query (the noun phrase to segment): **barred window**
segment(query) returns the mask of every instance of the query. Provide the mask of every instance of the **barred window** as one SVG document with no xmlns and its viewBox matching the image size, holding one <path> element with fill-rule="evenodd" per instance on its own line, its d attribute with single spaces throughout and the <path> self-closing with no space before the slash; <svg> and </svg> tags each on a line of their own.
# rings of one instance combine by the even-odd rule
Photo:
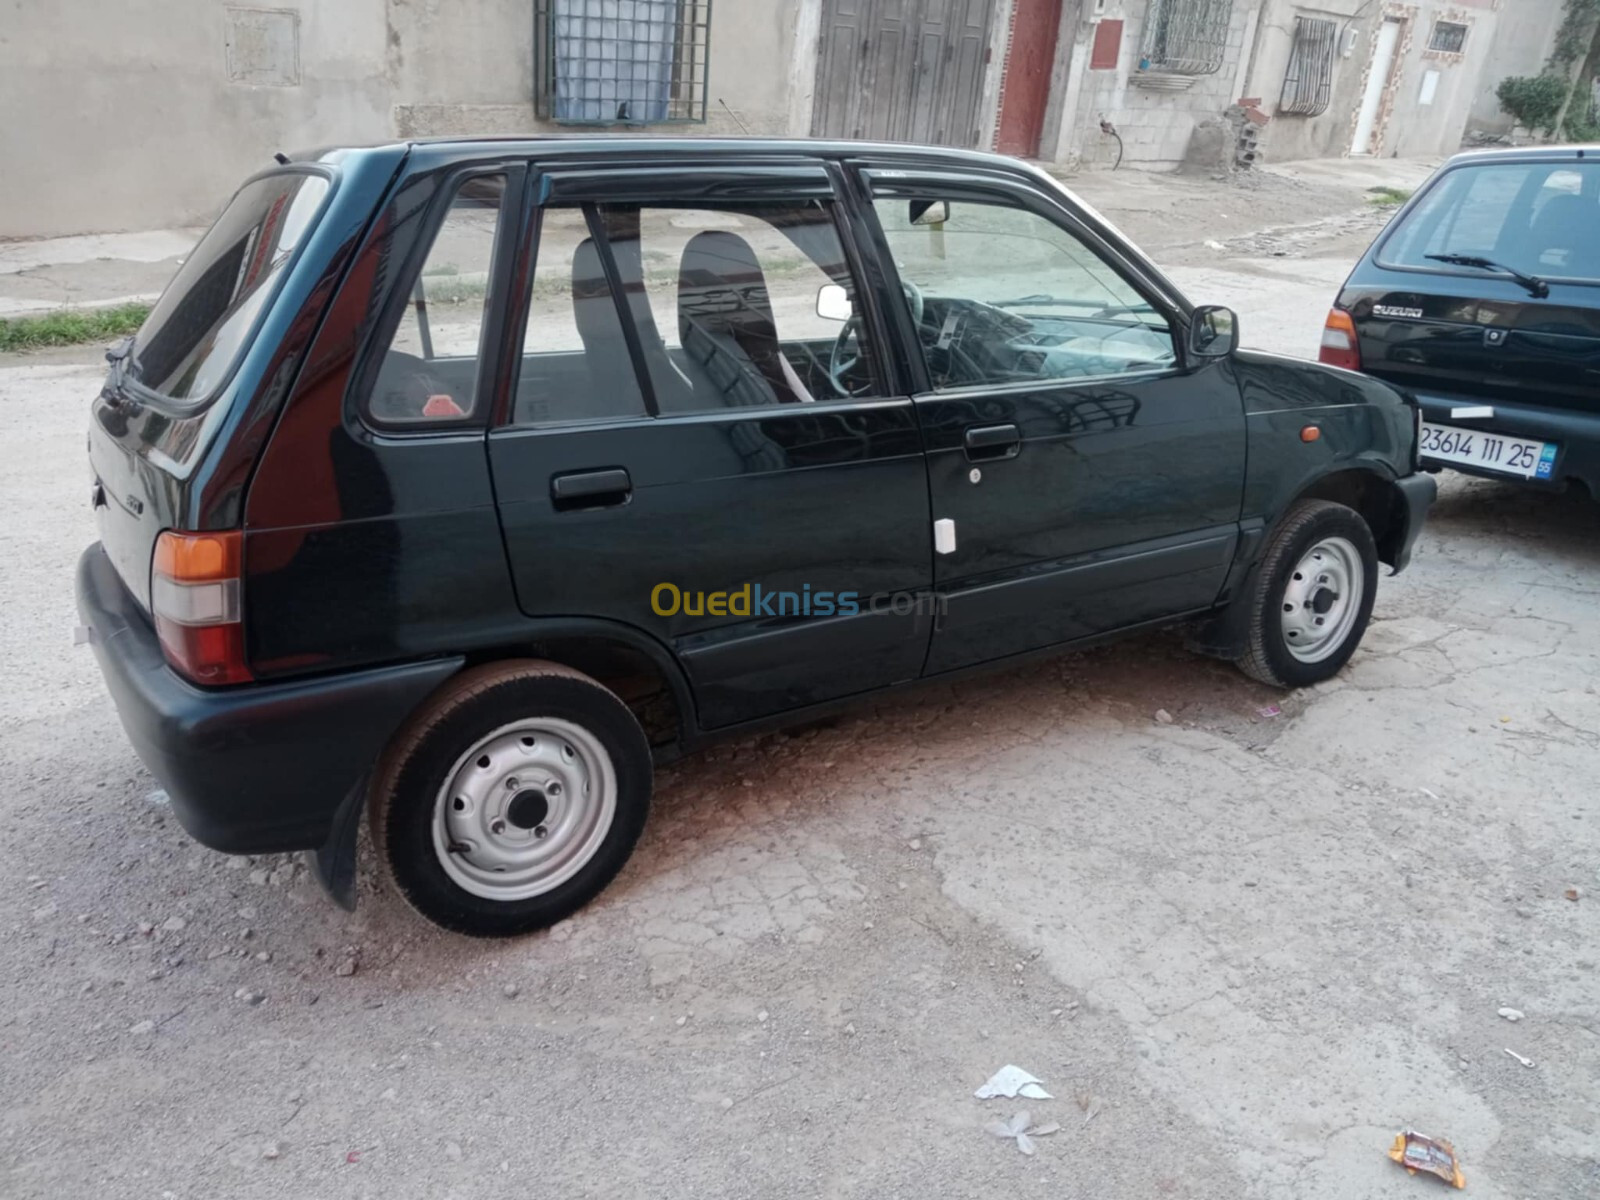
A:
<svg viewBox="0 0 1600 1200">
<path fill-rule="evenodd" d="M 1282 90 L 1278 111 L 1283 115 L 1318 116 L 1329 108 L 1338 25 L 1332 20 L 1296 17 L 1293 47 Z"/>
<path fill-rule="evenodd" d="M 1459 23 L 1439 21 L 1434 24 L 1428 46 L 1429 50 L 1452 53 L 1462 53 L 1469 26 Z"/>
<path fill-rule="evenodd" d="M 536 110 L 540 117 L 561 123 L 596 125 L 705 122 L 706 116 L 709 36 L 712 0 L 534 0 Z"/>
<path fill-rule="evenodd" d="M 1180 74 L 1197 75 L 1215 73 L 1223 64 L 1233 0 L 1149 0 L 1141 48 L 1140 68 Z"/>
</svg>

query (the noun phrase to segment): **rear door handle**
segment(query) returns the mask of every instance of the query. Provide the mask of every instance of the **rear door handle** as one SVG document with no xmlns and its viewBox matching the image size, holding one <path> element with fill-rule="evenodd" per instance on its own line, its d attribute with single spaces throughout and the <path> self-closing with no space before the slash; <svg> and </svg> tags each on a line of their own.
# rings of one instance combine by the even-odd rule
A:
<svg viewBox="0 0 1600 1200">
<path fill-rule="evenodd" d="M 1008 423 L 999 425 L 972 427 L 965 430 L 964 441 L 966 456 L 971 461 L 977 461 L 1012 458 L 1020 452 L 1021 440 L 1018 425 Z"/>
<path fill-rule="evenodd" d="M 552 478 L 551 487 L 552 500 L 557 510 L 606 507 L 625 504 L 631 497 L 632 490 L 631 477 L 624 468 L 609 469 L 562 474 Z"/>
</svg>

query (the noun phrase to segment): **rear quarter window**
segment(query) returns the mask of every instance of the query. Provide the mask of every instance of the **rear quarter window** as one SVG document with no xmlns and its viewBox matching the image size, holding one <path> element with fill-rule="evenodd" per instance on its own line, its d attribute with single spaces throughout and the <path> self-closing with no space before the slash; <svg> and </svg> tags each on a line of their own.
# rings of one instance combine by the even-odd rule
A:
<svg viewBox="0 0 1600 1200">
<path fill-rule="evenodd" d="M 190 406 L 208 400 L 229 378 L 280 283 L 287 265 L 313 228 L 331 186 L 323 175 L 303 172 L 283 172 L 261 177 L 245 184 L 183 264 L 136 336 L 131 359 L 130 378 L 143 389 Z"/>
<path fill-rule="evenodd" d="M 1600 162 L 1471 164 L 1452 169 L 1439 177 L 1386 237 L 1376 258 L 1381 267 L 1455 271 L 1430 255 L 1468 255 L 1482 257 L 1537 277 L 1583 283 L 1600 283 Z"/>
</svg>

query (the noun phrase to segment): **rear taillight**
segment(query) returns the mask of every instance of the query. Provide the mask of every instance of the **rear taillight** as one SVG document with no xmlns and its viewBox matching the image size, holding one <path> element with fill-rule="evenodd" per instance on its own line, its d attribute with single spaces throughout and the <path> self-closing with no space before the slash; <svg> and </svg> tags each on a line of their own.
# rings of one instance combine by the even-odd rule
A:
<svg viewBox="0 0 1600 1200">
<path fill-rule="evenodd" d="M 161 645 L 172 667 L 198 684 L 217 685 L 244 682 L 253 678 L 246 664 L 240 601 L 242 550 L 242 535 L 238 530 L 213 533 L 186 533 L 168 530 L 160 535 L 155 547 L 151 588 L 151 608 Z"/>
<path fill-rule="evenodd" d="M 1322 335 L 1319 360 L 1324 363 L 1359 372 L 1362 365 L 1357 332 L 1352 317 L 1348 312 L 1336 307 L 1329 312 Z"/>
</svg>

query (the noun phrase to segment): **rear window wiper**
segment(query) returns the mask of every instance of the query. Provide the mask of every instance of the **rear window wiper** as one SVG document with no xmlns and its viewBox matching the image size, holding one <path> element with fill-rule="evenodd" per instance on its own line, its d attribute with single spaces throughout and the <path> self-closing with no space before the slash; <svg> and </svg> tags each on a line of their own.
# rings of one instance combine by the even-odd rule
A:
<svg viewBox="0 0 1600 1200">
<path fill-rule="evenodd" d="M 1549 286 L 1547 282 L 1537 277 L 1519 271 L 1481 256 L 1458 254 L 1427 254 L 1426 258 L 1448 264 L 1502 272 L 1526 289 L 1536 298 L 1546 298 L 1549 294 Z"/>
</svg>

